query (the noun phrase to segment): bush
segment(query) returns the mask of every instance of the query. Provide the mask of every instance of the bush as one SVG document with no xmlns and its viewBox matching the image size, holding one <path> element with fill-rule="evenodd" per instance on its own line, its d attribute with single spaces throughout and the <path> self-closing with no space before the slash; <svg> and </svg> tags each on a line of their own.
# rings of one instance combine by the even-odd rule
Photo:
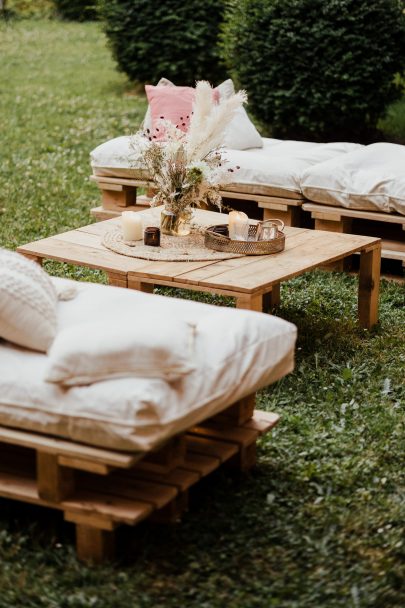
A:
<svg viewBox="0 0 405 608">
<path fill-rule="evenodd" d="M 216 83 L 225 77 L 225 68 L 220 64 L 218 40 L 219 28 L 224 14 L 224 3 L 219 0 L 163 0 L 159 3 L 148 0 L 100 0 L 100 11 L 113 54 L 121 70 L 126 73 L 131 80 L 142 82 L 154 83 L 164 76 L 181 85 L 194 85 L 196 80 L 206 79 Z"/>
<path fill-rule="evenodd" d="M 63 19 L 74 21 L 80 21 L 93 20 L 97 18 L 97 11 L 96 6 L 97 0 L 54 0 L 58 15 Z"/>
<path fill-rule="evenodd" d="M 53 0 L 37 0 L 33 3 L 32 0 L 0 0 L 0 16 L 3 8 L 4 15 L 17 18 L 43 18 L 52 17 L 54 12 L 54 5 Z"/>
<path fill-rule="evenodd" d="M 223 53 L 234 78 L 249 93 L 250 107 L 256 117 L 272 127 L 272 132 L 275 137 L 320 140 L 368 140 L 375 129 L 379 118 L 384 115 L 387 106 L 401 95 L 402 88 L 393 77 L 404 69 L 405 41 L 405 18 L 399 0 L 293 0 L 233 0 L 227 17 L 223 35 Z"/>
</svg>

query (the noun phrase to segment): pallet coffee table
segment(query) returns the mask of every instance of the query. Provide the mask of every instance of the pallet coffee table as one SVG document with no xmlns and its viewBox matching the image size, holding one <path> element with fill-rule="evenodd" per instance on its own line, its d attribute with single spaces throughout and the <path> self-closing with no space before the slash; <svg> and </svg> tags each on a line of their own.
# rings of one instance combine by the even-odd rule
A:
<svg viewBox="0 0 405 608">
<path fill-rule="evenodd" d="M 286 241 L 285 250 L 278 254 L 262 256 L 251 256 L 217 261 L 179 262 L 149 261 L 120 255 L 105 248 L 101 243 L 101 238 L 105 230 L 120 223 L 120 217 L 83 227 L 24 245 L 17 249 L 20 253 L 40 263 L 44 258 L 104 270 L 108 275 L 110 284 L 148 292 L 153 290 L 154 284 L 206 292 L 236 297 L 236 307 L 260 311 L 278 305 L 280 296 L 280 283 L 316 268 L 331 264 L 355 253 L 360 253 L 359 289 L 358 294 L 358 314 L 360 326 L 369 329 L 378 322 L 378 309 L 381 245 L 379 238 L 328 232 L 291 227 L 285 227 Z M 206 226 L 228 222 L 228 215 L 197 209 L 194 221 Z M 149 209 L 139 212 L 147 226 L 148 218 L 156 220 L 159 209 Z"/>
</svg>

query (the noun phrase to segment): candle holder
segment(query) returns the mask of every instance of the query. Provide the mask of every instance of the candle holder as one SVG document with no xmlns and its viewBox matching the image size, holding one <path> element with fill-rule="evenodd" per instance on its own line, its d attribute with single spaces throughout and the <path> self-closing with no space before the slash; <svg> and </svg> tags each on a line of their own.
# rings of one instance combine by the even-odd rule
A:
<svg viewBox="0 0 405 608">
<path fill-rule="evenodd" d="M 157 247 L 161 246 L 160 245 L 160 229 L 156 227 L 146 227 L 144 230 L 144 244 L 148 246 Z"/>
</svg>

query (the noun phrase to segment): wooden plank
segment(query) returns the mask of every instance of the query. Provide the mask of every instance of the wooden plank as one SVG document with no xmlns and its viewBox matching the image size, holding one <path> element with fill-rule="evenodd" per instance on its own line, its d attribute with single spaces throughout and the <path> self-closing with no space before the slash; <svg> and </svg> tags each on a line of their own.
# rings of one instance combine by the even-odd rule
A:
<svg viewBox="0 0 405 608">
<path fill-rule="evenodd" d="M 101 479 L 90 475 L 85 474 L 80 477 L 80 486 L 95 493 L 96 495 L 101 494 L 138 501 L 149 503 L 156 509 L 162 508 L 177 496 L 178 492 L 177 487 L 167 484 L 161 484 L 147 480 L 135 479 L 130 476 L 122 477 L 113 474 L 106 478 Z"/>
<path fill-rule="evenodd" d="M 85 471 L 93 473 L 100 475 L 106 475 L 110 473 L 112 469 L 112 467 L 99 462 L 95 462 L 90 460 L 86 460 L 79 458 L 75 458 L 64 456 L 58 456 L 58 464 L 63 467 L 68 467 L 74 469 Z"/>
<path fill-rule="evenodd" d="M 258 432 L 252 429 L 244 427 L 232 427 L 224 426 L 212 423 L 207 424 L 201 424 L 190 429 L 189 434 L 195 435 L 201 437 L 211 438 L 239 445 L 241 447 L 247 447 L 257 440 Z"/>
<path fill-rule="evenodd" d="M 90 181 L 103 185 L 104 184 L 119 184 L 129 186 L 138 187 L 136 186 L 145 187 L 154 187 L 154 182 L 146 178 L 144 179 L 131 178 L 117 177 L 99 176 L 95 175 L 91 175 L 89 178 Z"/>
<path fill-rule="evenodd" d="M 196 483 L 197 483 L 201 476 L 199 472 L 184 469 L 179 467 L 165 474 L 161 474 L 136 468 L 131 471 L 131 476 L 136 479 L 142 479 L 156 482 L 165 485 L 175 486 L 179 492 L 184 492 Z M 124 479 L 127 473 L 121 473 L 120 477 Z M 185 461 L 181 462 L 183 466 Z"/>
<path fill-rule="evenodd" d="M 180 468 L 197 473 L 200 477 L 204 477 L 211 473 L 218 468 L 221 464 L 221 460 L 217 457 L 193 452 L 188 452 L 186 458 L 184 462 Z"/>
<path fill-rule="evenodd" d="M 221 463 L 225 462 L 238 453 L 238 445 L 221 441 L 219 441 L 202 437 L 188 435 L 186 436 L 187 446 L 187 452 L 195 452 L 195 453 L 207 456 L 212 456 L 219 459 Z"/>
<path fill-rule="evenodd" d="M 333 207 L 325 205 L 312 203 L 305 203 L 302 208 L 307 212 L 322 213 L 325 218 L 329 215 L 340 215 L 346 217 L 392 223 L 396 223 L 405 225 L 405 217 L 398 214 L 380 212 L 356 210 L 337 206 Z"/>
<path fill-rule="evenodd" d="M 42 452 L 38 451 L 36 456 L 37 458 L 37 480 L 38 494 L 41 499 L 51 502 L 60 502 L 74 492 L 75 484 L 74 473 L 71 469 L 59 466 L 57 455 Z"/>
<path fill-rule="evenodd" d="M 81 490 L 76 492 L 74 497 L 57 504 L 65 511 L 76 512 L 91 515 L 109 517 L 113 522 L 120 523 L 124 523 L 129 525 L 133 525 L 149 516 L 153 509 L 152 504 L 119 496 L 114 496 L 108 493 L 92 492 L 88 490 Z"/>
<path fill-rule="evenodd" d="M 44 435 L 8 428 L 0 425 L 0 441 L 9 444 L 22 446 L 37 449 L 44 453 L 61 455 L 75 458 L 76 457 L 102 463 L 118 468 L 130 468 L 144 455 L 140 453 L 132 454 L 100 448 L 94 447 Z"/>
<path fill-rule="evenodd" d="M 256 431 L 260 435 L 266 434 L 268 432 L 279 422 L 280 418 L 278 414 L 270 412 L 266 412 L 261 410 L 255 410 L 254 417 L 245 423 L 243 427 Z"/>
<path fill-rule="evenodd" d="M 278 197 L 272 197 L 268 196 L 265 201 L 259 203 L 259 207 L 262 208 L 274 209 L 276 207 L 272 206 L 280 204 L 284 206 L 295 206 L 300 207 L 305 201 L 304 197 L 297 196 L 296 198 Z"/>
</svg>

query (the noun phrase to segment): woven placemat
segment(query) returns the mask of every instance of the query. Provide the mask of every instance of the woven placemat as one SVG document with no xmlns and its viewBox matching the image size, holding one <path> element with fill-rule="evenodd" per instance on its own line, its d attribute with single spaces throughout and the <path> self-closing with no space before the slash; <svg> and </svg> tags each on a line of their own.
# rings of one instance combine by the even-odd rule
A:
<svg viewBox="0 0 405 608">
<path fill-rule="evenodd" d="M 107 230 L 104 234 L 102 240 L 102 244 L 109 249 L 122 255 L 153 261 L 211 261 L 243 257 L 243 255 L 232 253 L 221 252 L 209 249 L 204 246 L 204 235 L 197 232 L 192 233 L 187 236 L 175 236 L 161 235 L 161 246 L 157 247 L 145 246 L 143 241 L 136 241 L 130 244 L 123 241 L 122 231 L 118 226 Z"/>
</svg>

